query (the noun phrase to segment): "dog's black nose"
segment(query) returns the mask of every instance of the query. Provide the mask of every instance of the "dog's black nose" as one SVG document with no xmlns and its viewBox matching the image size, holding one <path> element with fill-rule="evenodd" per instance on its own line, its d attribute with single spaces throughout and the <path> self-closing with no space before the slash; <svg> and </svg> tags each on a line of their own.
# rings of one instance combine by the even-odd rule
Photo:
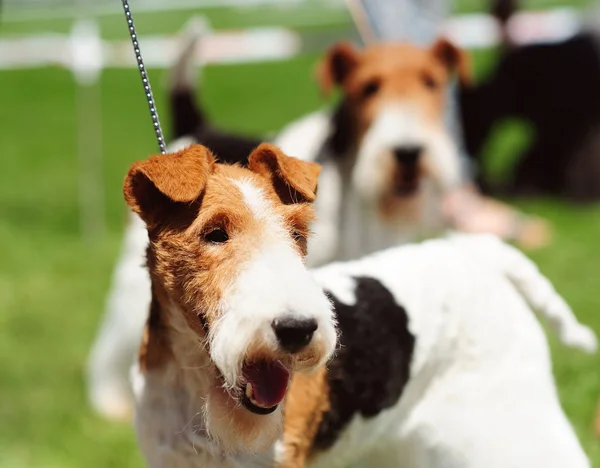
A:
<svg viewBox="0 0 600 468">
<path fill-rule="evenodd" d="M 397 162 L 403 165 L 408 166 L 414 166 L 417 162 L 423 150 L 422 146 L 413 145 L 406 146 L 398 147 L 394 148 L 393 152 Z"/>
<path fill-rule="evenodd" d="M 290 353 L 294 353 L 298 352 L 307 346 L 310 342 L 314 333 L 318 327 L 317 321 L 313 318 L 300 318 L 291 316 L 276 319 L 272 322 L 272 326 L 280 346 L 286 351 Z"/>
</svg>

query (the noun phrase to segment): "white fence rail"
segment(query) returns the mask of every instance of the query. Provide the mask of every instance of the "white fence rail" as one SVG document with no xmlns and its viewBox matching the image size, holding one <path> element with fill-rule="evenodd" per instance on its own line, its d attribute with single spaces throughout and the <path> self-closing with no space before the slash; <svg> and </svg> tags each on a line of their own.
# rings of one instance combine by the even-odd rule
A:
<svg viewBox="0 0 600 468">
<path fill-rule="evenodd" d="M 88 28 L 84 27 L 80 20 L 75 20 L 71 34 L 45 34 L 0 38 L 0 69 L 20 68 L 55 65 L 73 68 L 82 60 L 94 67 L 136 67 L 129 40 L 102 40 L 93 22 L 87 20 Z M 213 31 L 205 35 L 196 53 L 199 60 L 213 64 L 286 59 L 295 56 L 303 50 L 301 35 L 290 29 L 275 27 L 264 27 L 230 31 Z M 508 26 L 512 38 L 516 43 L 545 42 L 565 39 L 579 31 L 581 24 L 580 13 L 576 9 L 563 8 L 541 12 L 524 12 L 514 15 Z M 500 37 L 496 23 L 488 14 L 473 14 L 453 17 L 446 20 L 443 33 L 465 48 L 482 48 L 496 45 Z M 157 36 L 140 34 L 140 41 L 147 66 L 158 68 L 170 67 L 172 58 L 178 54 L 178 39 L 172 36 Z M 76 55 L 76 49 L 80 48 L 80 42 L 96 45 L 94 56 Z"/>
</svg>

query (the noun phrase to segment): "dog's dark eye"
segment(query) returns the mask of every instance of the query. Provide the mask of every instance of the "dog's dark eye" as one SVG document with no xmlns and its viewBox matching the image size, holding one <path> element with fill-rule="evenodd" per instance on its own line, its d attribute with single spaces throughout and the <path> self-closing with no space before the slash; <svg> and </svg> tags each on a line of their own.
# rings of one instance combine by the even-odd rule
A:
<svg viewBox="0 0 600 468">
<path fill-rule="evenodd" d="M 299 242 L 304 240 L 305 239 L 304 235 L 297 231 L 293 230 L 291 233 L 292 237 L 295 242 Z"/>
<path fill-rule="evenodd" d="M 218 244 L 224 243 L 228 241 L 229 237 L 227 233 L 224 229 L 220 228 L 216 228 L 208 232 L 203 236 L 206 241 Z"/>
<path fill-rule="evenodd" d="M 367 98 L 372 96 L 377 93 L 380 87 L 380 84 L 378 80 L 371 80 L 364 85 L 362 89 L 362 94 L 363 98 Z"/>
<path fill-rule="evenodd" d="M 424 74 L 422 77 L 423 84 L 429 89 L 434 90 L 438 88 L 439 84 L 435 78 L 428 74 Z"/>
</svg>

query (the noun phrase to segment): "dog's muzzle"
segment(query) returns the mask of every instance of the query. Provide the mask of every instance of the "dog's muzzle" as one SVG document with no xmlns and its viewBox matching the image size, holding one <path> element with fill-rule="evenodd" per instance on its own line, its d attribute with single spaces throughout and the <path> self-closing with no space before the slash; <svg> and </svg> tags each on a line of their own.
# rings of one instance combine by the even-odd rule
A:
<svg viewBox="0 0 600 468">
<path fill-rule="evenodd" d="M 255 414 L 264 415 L 274 412 L 285 397 L 291 377 L 291 372 L 281 360 L 270 360 L 262 359 L 258 361 L 244 364 L 242 371 L 243 378 L 240 390 L 240 400 L 244 407 Z M 309 345 L 318 326 L 317 321 L 313 318 L 307 318 L 288 315 L 276 319 L 272 322 L 271 326 L 281 352 L 291 356 L 300 352 Z"/>
</svg>

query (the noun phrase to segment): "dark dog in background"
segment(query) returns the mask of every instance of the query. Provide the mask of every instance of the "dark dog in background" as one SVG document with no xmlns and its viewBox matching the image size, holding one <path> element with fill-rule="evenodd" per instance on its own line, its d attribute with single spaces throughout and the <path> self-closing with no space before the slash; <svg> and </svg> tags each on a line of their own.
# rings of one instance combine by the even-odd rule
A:
<svg viewBox="0 0 600 468">
<path fill-rule="evenodd" d="M 172 111 L 171 140 L 186 138 L 190 139 L 189 144 L 199 141 L 205 146 L 222 162 L 228 164 L 238 163 L 246 167 L 248 155 L 260 144 L 262 140 L 232 132 L 228 132 L 218 128 L 211 124 L 210 120 L 196 101 L 196 93 L 191 93 L 190 88 L 196 77 L 191 72 L 189 62 L 197 43 L 199 33 L 195 30 L 193 34 L 189 34 L 184 49 L 180 55 L 171 72 L 170 89 L 169 97 Z"/>
<path fill-rule="evenodd" d="M 507 195 L 545 195 L 560 196 L 574 201 L 587 202 L 600 200 L 600 38 L 596 33 L 583 31 L 563 42 L 517 46 L 512 44 L 504 26 L 504 43 L 501 49 L 499 63 L 491 76 L 476 86 L 461 88 L 460 101 L 466 149 L 477 162 L 481 156 L 481 150 L 496 122 L 508 117 L 522 118 L 533 127 L 534 133 L 532 142 L 519 158 L 510 180 L 502 188 L 490 185 L 488 174 L 480 173 L 478 178 L 482 189 L 489 193 L 503 193 Z M 502 25 L 506 23 L 516 7 L 514 1 L 499 0 L 493 10 Z"/>
</svg>

